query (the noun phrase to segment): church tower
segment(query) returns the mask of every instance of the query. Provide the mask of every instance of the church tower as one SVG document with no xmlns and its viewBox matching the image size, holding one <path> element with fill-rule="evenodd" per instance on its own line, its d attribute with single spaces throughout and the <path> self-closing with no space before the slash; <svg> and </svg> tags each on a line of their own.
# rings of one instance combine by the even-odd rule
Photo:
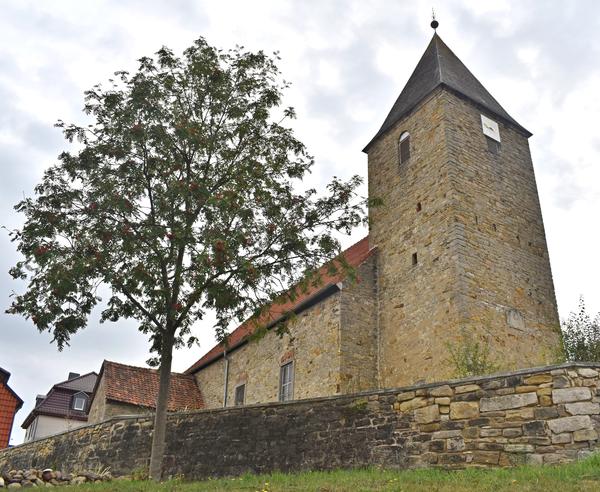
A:
<svg viewBox="0 0 600 492">
<path fill-rule="evenodd" d="M 510 116 L 439 37 L 436 33 L 379 131 L 364 150 L 368 155 L 369 197 L 382 199 L 383 204 L 370 210 L 370 246 L 378 248 L 378 378 L 380 387 L 391 387 L 413 383 L 420 380 L 440 380 L 456 375 L 450 352 L 467 356 L 474 343 L 489 347 L 490 357 L 499 369 L 516 369 L 551 363 L 556 357 L 559 344 L 559 322 L 542 217 L 528 141 L 531 134 Z"/>
</svg>

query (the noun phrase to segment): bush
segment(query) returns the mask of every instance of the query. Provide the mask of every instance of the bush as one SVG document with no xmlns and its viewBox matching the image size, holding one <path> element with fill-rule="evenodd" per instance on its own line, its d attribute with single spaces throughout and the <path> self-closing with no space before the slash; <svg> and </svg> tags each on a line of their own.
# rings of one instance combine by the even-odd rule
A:
<svg viewBox="0 0 600 492">
<path fill-rule="evenodd" d="M 457 344 L 452 344 L 448 343 L 447 347 L 450 354 L 450 362 L 454 367 L 456 377 L 462 378 L 466 377 L 490 374 L 498 370 L 498 366 L 492 358 L 490 354 L 489 342 L 487 340 L 483 342 L 478 341 L 473 334 L 469 334 L 462 330 L 461 339 Z"/>
<path fill-rule="evenodd" d="M 594 319 L 587 313 L 585 305 L 584 299 L 580 298 L 577 312 L 571 312 L 567 320 L 562 322 L 562 343 L 565 356 L 568 361 L 600 362 L 600 313 L 596 314 Z"/>
</svg>

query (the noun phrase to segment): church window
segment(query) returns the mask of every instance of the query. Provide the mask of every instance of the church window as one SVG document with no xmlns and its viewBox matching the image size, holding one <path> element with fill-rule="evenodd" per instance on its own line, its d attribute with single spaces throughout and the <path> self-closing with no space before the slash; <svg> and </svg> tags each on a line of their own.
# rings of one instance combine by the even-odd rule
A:
<svg viewBox="0 0 600 492">
<path fill-rule="evenodd" d="M 241 384 L 235 388 L 234 405 L 236 406 L 240 406 L 244 405 L 245 399 L 245 384 Z"/>
<path fill-rule="evenodd" d="M 399 163 L 402 164 L 408 161 L 410 157 L 410 134 L 407 132 L 403 132 L 400 137 L 398 146 L 399 148 Z"/>
<path fill-rule="evenodd" d="M 416 252 L 412 254 L 412 265 L 415 266 L 418 264 L 418 256 Z"/>
<path fill-rule="evenodd" d="M 280 378 L 279 397 L 279 401 L 289 401 L 293 399 L 294 366 L 292 361 L 280 367 Z"/>
<path fill-rule="evenodd" d="M 500 142 L 497 141 L 491 138 L 486 136 L 488 151 L 494 154 L 499 154 L 500 150 Z"/>
<path fill-rule="evenodd" d="M 416 206 L 416 211 L 419 212 L 422 210 L 422 206 L 421 202 L 418 202 Z"/>
</svg>

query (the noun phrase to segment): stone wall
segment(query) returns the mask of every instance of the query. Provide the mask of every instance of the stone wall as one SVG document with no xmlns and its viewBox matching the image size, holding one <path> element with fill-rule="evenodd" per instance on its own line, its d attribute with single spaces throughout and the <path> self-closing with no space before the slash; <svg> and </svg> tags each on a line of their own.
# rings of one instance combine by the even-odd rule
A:
<svg viewBox="0 0 600 492">
<path fill-rule="evenodd" d="M 369 176 L 369 197 L 383 199 L 383 205 L 370 210 L 370 241 L 378 250 L 380 358 L 380 387 L 391 387 L 423 380 L 434 381 L 449 377 L 451 373 L 448 344 L 460 345 L 464 339 L 489 342 L 502 370 L 552 363 L 557 357 L 559 325 L 541 211 L 527 138 L 512 128 L 499 122 L 502 144 L 498 155 L 489 151 L 481 125 L 481 110 L 446 89 L 438 88 L 370 147 L 368 154 Z M 400 134 L 410 132 L 411 157 L 399 165 L 398 144 Z"/>
<path fill-rule="evenodd" d="M 281 336 L 274 330 L 269 330 L 262 338 L 252 339 L 244 345 L 228 353 L 229 367 L 227 405 L 232 406 L 234 402 L 235 387 L 245 384 L 245 404 L 255 404 L 277 401 L 279 396 L 280 368 L 282 364 L 294 361 L 294 399 L 303 399 L 348 393 L 377 388 L 375 272 L 376 264 L 375 256 L 371 256 L 356 270 L 357 280 L 346 280 L 340 286 L 341 290 L 300 313 L 288 323 L 288 331 Z M 207 408 L 219 408 L 223 406 L 225 363 L 221 358 L 194 374 Z"/>
<path fill-rule="evenodd" d="M 105 379 L 102 377 L 94 394 L 94 398 L 91 404 L 88 416 L 88 422 L 91 424 L 95 424 L 103 421 L 115 416 L 126 415 L 134 415 L 147 414 L 149 410 L 141 406 L 124 403 L 106 399 L 105 384 Z"/>
<path fill-rule="evenodd" d="M 181 474 L 189 478 L 236 475 L 246 472 L 292 471 L 359 467 L 373 465 L 395 468 L 431 466 L 455 467 L 478 466 L 507 466 L 524 463 L 540 464 L 566 462 L 588 455 L 597 447 L 600 424 L 600 364 L 569 364 L 532 369 L 492 376 L 309 400 L 172 414 L 168 420 L 168 440 L 164 466 L 165 476 Z M 70 471 L 109 466 L 116 476 L 144 470 L 149 462 L 152 418 L 135 416 L 114 419 L 0 452 L 0 470 L 55 467 Z"/>
<path fill-rule="evenodd" d="M 481 111 L 470 103 L 452 94 L 445 96 L 445 112 L 447 116 L 446 135 L 449 154 L 453 192 L 452 198 L 455 215 L 452 234 L 457 264 L 459 268 L 457 290 L 461 300 L 461 326 L 472 332 L 477 332 L 489 339 L 492 352 L 502 354 L 502 368 L 509 369 L 546 364 L 556 359 L 556 352 L 559 346 L 559 323 L 552 276 L 535 176 L 527 138 L 512 127 L 503 123 L 491 114 L 486 115 L 498 122 L 502 142 L 499 153 L 490 152 L 481 129 Z"/>
<path fill-rule="evenodd" d="M 373 144 L 368 153 L 368 173 L 369 197 L 383 200 L 383 205 L 369 209 L 371 246 L 378 247 L 380 388 L 411 384 L 423 379 L 428 381 L 445 379 L 451 376 L 452 369 L 448 363 L 447 341 L 457 332 L 459 323 L 456 274 L 456 256 L 449 238 L 454 218 L 451 199 L 452 189 L 448 176 L 450 172 L 446 134 L 445 91 L 438 89 L 392 129 Z M 399 165 L 398 142 L 401 134 L 406 131 L 410 133 L 411 159 Z M 413 266 L 413 254 L 417 255 L 417 262 Z"/>
</svg>

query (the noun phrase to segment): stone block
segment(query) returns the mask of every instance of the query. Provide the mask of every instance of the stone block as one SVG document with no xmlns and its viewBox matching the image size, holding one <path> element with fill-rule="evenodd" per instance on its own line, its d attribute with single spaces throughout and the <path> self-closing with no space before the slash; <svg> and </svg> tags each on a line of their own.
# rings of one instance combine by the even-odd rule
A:
<svg viewBox="0 0 600 492">
<path fill-rule="evenodd" d="M 520 436 L 524 433 L 523 432 L 521 428 L 507 428 L 502 430 L 502 435 L 503 437 L 512 438 Z"/>
<path fill-rule="evenodd" d="M 453 420 L 474 418 L 479 416 L 479 406 L 478 402 L 455 402 L 450 404 L 450 418 Z"/>
<path fill-rule="evenodd" d="M 580 430 L 573 432 L 573 438 L 575 442 L 587 441 L 598 440 L 598 434 L 596 430 L 592 429 L 583 429 L 585 430 Z"/>
<path fill-rule="evenodd" d="M 529 385 L 536 385 L 544 383 L 548 383 L 553 381 L 552 375 L 550 374 L 537 374 L 524 378 L 524 384 Z"/>
<path fill-rule="evenodd" d="M 429 447 L 430 451 L 437 452 L 441 452 L 445 451 L 446 440 L 432 440 Z"/>
<path fill-rule="evenodd" d="M 548 426 L 553 433 L 558 434 L 566 432 L 573 432 L 579 430 L 592 428 L 592 423 L 590 417 L 585 415 L 578 416 L 564 417 L 546 421 Z"/>
<path fill-rule="evenodd" d="M 499 451 L 473 451 L 473 462 L 475 463 L 489 465 L 497 465 L 499 461 L 500 453 Z"/>
<path fill-rule="evenodd" d="M 462 431 L 458 429 L 456 430 L 452 430 L 438 431 L 433 433 L 432 438 L 433 439 L 446 439 L 450 438 L 459 437 L 462 435 Z"/>
<path fill-rule="evenodd" d="M 600 404 L 596 403 L 588 402 L 577 402 L 575 403 L 569 403 L 565 405 L 565 409 L 569 414 L 574 415 L 596 415 L 600 414 Z"/>
<path fill-rule="evenodd" d="M 502 429 L 488 428 L 483 428 L 481 429 L 480 430 L 480 435 L 482 438 L 487 437 L 496 437 L 502 435 Z"/>
<path fill-rule="evenodd" d="M 422 424 L 426 424 L 439 421 L 440 420 L 439 405 L 431 405 L 415 409 L 415 418 L 416 422 Z"/>
<path fill-rule="evenodd" d="M 515 389 L 515 393 L 521 393 L 536 392 L 539 390 L 538 386 L 532 385 L 524 385 L 522 386 L 517 386 Z"/>
<path fill-rule="evenodd" d="M 525 393 L 492 397 L 488 398 L 481 398 L 480 408 L 482 412 L 494 411 L 518 408 L 538 404 L 538 398 L 536 393 L 533 392 L 529 393 Z"/>
<path fill-rule="evenodd" d="M 419 408 L 427 406 L 428 403 L 426 399 L 422 397 L 416 397 L 407 401 L 401 402 L 399 408 L 401 412 L 407 412 Z"/>
<path fill-rule="evenodd" d="M 556 389 L 552 391 L 552 399 L 554 404 L 575 402 L 580 401 L 590 400 L 592 396 L 589 388 L 585 387 L 574 387 L 570 388 Z"/>
<path fill-rule="evenodd" d="M 551 405 L 553 404 L 551 396 L 543 395 L 539 397 L 539 402 L 540 406 L 545 407 L 553 406 Z"/>
<path fill-rule="evenodd" d="M 429 391 L 429 395 L 435 397 L 439 397 L 452 396 L 453 392 L 452 388 L 448 385 L 438 386 L 440 387 L 431 388 Z"/>
<path fill-rule="evenodd" d="M 556 388 L 566 388 L 571 386 L 571 383 L 568 377 L 564 375 L 560 375 L 553 378 L 553 387 Z"/>
<path fill-rule="evenodd" d="M 506 411 L 505 417 L 507 421 L 528 420 L 532 420 L 534 417 L 534 408 L 530 407 L 525 407 L 519 409 Z"/>
<path fill-rule="evenodd" d="M 440 429 L 440 425 L 439 422 L 432 422 L 434 423 L 421 424 L 419 427 L 420 431 L 428 433 L 436 431 Z"/>
<path fill-rule="evenodd" d="M 416 396 L 414 391 L 411 391 L 407 392 L 401 393 L 397 395 L 396 399 L 398 402 L 402 402 L 413 399 Z"/>
<path fill-rule="evenodd" d="M 438 397 L 434 399 L 434 402 L 439 405 L 443 405 L 447 406 L 450 405 L 451 399 L 450 397 Z"/>
<path fill-rule="evenodd" d="M 564 433 L 560 434 L 554 434 L 551 436 L 551 440 L 552 444 L 564 444 L 571 443 L 572 441 L 572 434 L 570 433 Z"/>
<path fill-rule="evenodd" d="M 543 420 L 560 417 L 557 408 L 553 407 L 544 407 L 542 408 L 534 408 L 534 415 L 535 419 L 539 420 Z"/>
<path fill-rule="evenodd" d="M 443 414 L 449 414 L 450 410 L 449 406 L 441 406 L 440 409 L 440 413 Z M 448 416 L 446 415 L 445 415 L 446 417 Z"/>
<path fill-rule="evenodd" d="M 523 424 L 523 432 L 525 436 L 541 436 L 546 435 L 546 430 L 544 421 L 533 421 Z"/>
<path fill-rule="evenodd" d="M 534 450 L 534 446 L 530 444 L 507 444 L 503 447 L 505 451 L 511 453 L 532 453 Z"/>
<path fill-rule="evenodd" d="M 599 372 L 590 368 L 579 368 L 577 371 L 579 375 L 585 378 L 591 378 L 598 377 Z"/>
<path fill-rule="evenodd" d="M 477 427 L 469 427 L 462 430 L 462 436 L 467 439 L 477 439 L 479 436 L 479 428 Z"/>
<path fill-rule="evenodd" d="M 448 439 L 446 444 L 447 448 L 447 451 L 460 451 L 464 450 L 465 446 L 464 440 L 462 436 L 461 437 L 457 437 Z"/>
<path fill-rule="evenodd" d="M 539 454 L 528 454 L 526 458 L 526 463 L 530 465 L 538 466 L 543 464 L 543 455 Z"/>
<path fill-rule="evenodd" d="M 480 390 L 481 389 L 479 385 L 473 384 L 467 384 L 469 385 L 464 385 L 455 387 L 455 393 L 458 394 L 466 393 Z"/>
</svg>

